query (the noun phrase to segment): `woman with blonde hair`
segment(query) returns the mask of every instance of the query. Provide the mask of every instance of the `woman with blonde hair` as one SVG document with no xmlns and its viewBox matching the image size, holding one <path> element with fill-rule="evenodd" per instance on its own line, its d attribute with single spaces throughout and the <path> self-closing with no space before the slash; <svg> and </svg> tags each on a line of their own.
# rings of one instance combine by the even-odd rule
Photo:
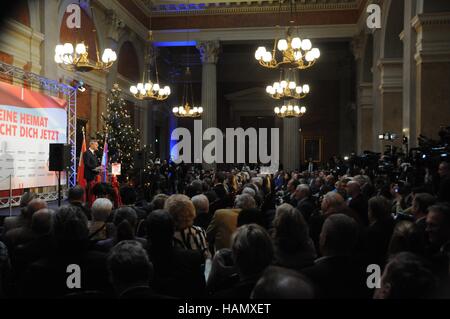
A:
<svg viewBox="0 0 450 319">
<path fill-rule="evenodd" d="M 194 205 L 187 195 L 176 194 L 169 197 L 165 203 L 164 208 L 173 218 L 175 226 L 174 241 L 174 245 L 189 250 L 200 250 L 205 256 L 205 258 L 209 257 L 208 243 L 207 243 L 205 231 L 201 228 L 193 225 L 194 220 L 196 216 L 196 213 Z"/>
</svg>

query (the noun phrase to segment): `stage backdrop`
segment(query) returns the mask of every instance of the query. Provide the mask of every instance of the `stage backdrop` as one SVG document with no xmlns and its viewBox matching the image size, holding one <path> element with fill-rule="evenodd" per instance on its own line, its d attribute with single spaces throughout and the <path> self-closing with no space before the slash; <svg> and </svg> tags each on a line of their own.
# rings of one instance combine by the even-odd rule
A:
<svg viewBox="0 0 450 319">
<path fill-rule="evenodd" d="M 9 176 L 12 175 L 12 189 L 19 189 L 35 187 L 57 185 L 56 173 L 48 171 L 49 143 L 67 143 L 67 124 L 66 101 L 52 97 L 20 87 L 0 82 L 0 190 L 9 190 Z M 62 182 L 65 183 L 65 176 L 62 176 Z"/>
</svg>

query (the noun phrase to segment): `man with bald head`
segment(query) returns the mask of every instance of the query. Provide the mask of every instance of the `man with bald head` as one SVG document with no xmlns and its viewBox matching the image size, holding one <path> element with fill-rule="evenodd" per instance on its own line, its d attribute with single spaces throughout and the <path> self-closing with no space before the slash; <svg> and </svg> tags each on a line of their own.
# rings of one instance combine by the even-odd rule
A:
<svg viewBox="0 0 450 319">
<path fill-rule="evenodd" d="M 349 181 L 346 186 L 346 191 L 349 197 L 348 202 L 348 207 L 354 211 L 358 216 L 362 223 L 367 227 L 369 222 L 368 219 L 368 200 L 365 196 L 361 191 L 360 184 L 356 181 Z"/>
</svg>

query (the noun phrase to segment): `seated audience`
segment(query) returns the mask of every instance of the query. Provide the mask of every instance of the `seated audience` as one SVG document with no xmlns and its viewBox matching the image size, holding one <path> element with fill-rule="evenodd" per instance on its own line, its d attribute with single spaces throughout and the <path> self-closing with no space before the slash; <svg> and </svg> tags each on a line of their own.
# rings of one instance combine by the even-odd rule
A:
<svg viewBox="0 0 450 319">
<path fill-rule="evenodd" d="M 76 293 L 81 294 L 94 291 L 100 294 L 106 294 L 111 290 L 108 281 L 106 267 L 106 254 L 89 250 L 89 237 L 88 221 L 83 211 L 79 208 L 71 206 L 62 206 L 54 216 L 53 228 L 56 245 L 55 251 L 49 257 L 44 257 L 31 264 L 24 276 L 21 285 L 21 295 L 26 297 L 41 298 L 59 298 Z M 68 276 L 67 270 L 69 265 L 78 265 L 82 271 L 79 288 L 70 289 L 67 284 Z M 77 284 L 77 280 L 75 276 L 72 284 Z"/>
<path fill-rule="evenodd" d="M 297 202 L 297 209 L 301 212 L 303 216 L 306 221 L 309 221 L 309 219 L 316 209 L 314 202 L 311 200 L 310 195 L 311 195 L 309 186 L 305 184 L 302 184 L 298 185 L 295 193 L 294 196 Z"/>
<path fill-rule="evenodd" d="M 366 226 L 369 224 L 367 210 L 368 212 L 368 200 L 365 196 L 361 191 L 360 184 L 356 181 L 349 181 L 346 186 L 346 192 L 350 199 L 348 205 L 349 208 L 356 212 L 360 221 Z"/>
</svg>

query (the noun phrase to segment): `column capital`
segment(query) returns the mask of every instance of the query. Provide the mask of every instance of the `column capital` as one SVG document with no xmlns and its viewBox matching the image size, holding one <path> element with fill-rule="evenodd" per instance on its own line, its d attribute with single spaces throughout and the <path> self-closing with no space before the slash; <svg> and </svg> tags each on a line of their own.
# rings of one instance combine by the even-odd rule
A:
<svg viewBox="0 0 450 319">
<path fill-rule="evenodd" d="M 415 57 L 417 64 L 431 62 L 450 62 L 450 13 L 446 12 L 441 12 L 437 13 L 432 13 L 420 14 L 414 17 L 411 21 L 411 25 L 417 31 L 416 53 Z"/>
<path fill-rule="evenodd" d="M 202 41 L 198 42 L 196 46 L 200 53 L 201 60 L 203 64 L 216 64 L 218 60 L 220 45 L 219 41 L 215 40 L 217 41 Z"/>
<path fill-rule="evenodd" d="M 120 38 L 125 31 L 126 24 L 125 26 L 125 24 L 118 16 L 113 10 L 108 10 L 106 14 L 107 36 L 109 38 L 115 41 L 116 42 L 118 42 Z"/>
</svg>

